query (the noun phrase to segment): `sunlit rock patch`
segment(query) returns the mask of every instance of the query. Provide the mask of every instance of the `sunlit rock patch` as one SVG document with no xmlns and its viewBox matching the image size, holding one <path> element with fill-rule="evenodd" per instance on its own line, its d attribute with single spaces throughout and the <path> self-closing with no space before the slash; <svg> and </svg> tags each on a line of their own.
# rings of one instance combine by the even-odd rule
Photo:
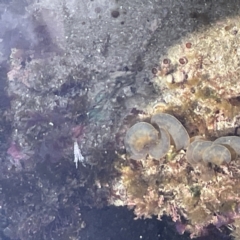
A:
<svg viewBox="0 0 240 240">
<path fill-rule="evenodd" d="M 239 43 L 240 45 L 239 34 L 239 22 L 237 17 L 222 21 L 211 27 L 201 29 L 196 33 L 189 35 L 180 42 L 168 50 L 166 55 L 161 56 L 158 67 L 155 72 L 153 82 L 155 86 L 159 91 L 166 105 L 181 109 L 180 115 L 184 114 L 186 118 L 195 117 L 200 117 L 206 124 L 206 130 L 210 131 L 216 137 L 220 136 L 219 131 L 223 131 L 226 129 L 233 128 L 240 109 L 239 100 L 240 89 L 239 82 L 240 73 L 239 68 L 240 54 Z"/>
</svg>

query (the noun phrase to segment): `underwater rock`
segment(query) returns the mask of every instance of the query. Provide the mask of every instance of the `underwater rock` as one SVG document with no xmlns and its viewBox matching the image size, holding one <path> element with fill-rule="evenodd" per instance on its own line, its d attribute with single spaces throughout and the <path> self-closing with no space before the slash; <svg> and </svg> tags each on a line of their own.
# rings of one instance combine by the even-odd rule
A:
<svg viewBox="0 0 240 240">
<path fill-rule="evenodd" d="M 233 225 L 232 229 L 239 231 L 239 210 L 240 162 L 234 160 L 240 153 L 240 138 L 226 136 L 234 134 L 239 126 L 239 78 L 240 72 L 237 65 L 240 53 L 239 48 L 239 15 L 229 14 L 227 18 L 222 18 L 214 24 L 210 24 L 192 34 L 188 34 L 173 46 L 167 49 L 160 61 L 153 65 L 158 70 L 153 72 L 153 85 L 160 97 L 151 105 L 153 113 L 166 112 L 179 116 L 184 117 L 184 126 L 191 137 L 197 135 L 205 136 L 206 140 L 197 138 L 185 145 L 187 152 L 182 151 L 178 153 L 169 151 L 166 157 L 166 161 L 161 165 L 154 161 L 144 161 L 141 167 L 128 166 L 133 172 L 122 171 L 125 186 L 127 190 L 129 208 L 133 209 L 138 218 L 145 217 L 169 215 L 178 227 L 181 222 L 179 233 L 190 232 L 192 237 L 207 235 L 208 229 L 215 225 L 221 233 L 225 231 L 219 227 Z M 175 131 L 173 135 L 162 123 L 157 125 L 166 129 L 171 136 L 181 135 Z M 142 189 L 136 193 L 134 189 Z M 153 117 L 151 123 L 155 126 L 153 121 Z"/>
</svg>

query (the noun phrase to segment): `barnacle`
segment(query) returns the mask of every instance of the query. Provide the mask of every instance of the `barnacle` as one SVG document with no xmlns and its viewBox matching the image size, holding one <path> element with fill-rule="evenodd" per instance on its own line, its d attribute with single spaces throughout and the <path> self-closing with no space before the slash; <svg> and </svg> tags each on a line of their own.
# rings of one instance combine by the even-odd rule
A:
<svg viewBox="0 0 240 240">
<path fill-rule="evenodd" d="M 186 48 L 190 49 L 191 47 L 192 49 L 192 43 L 188 42 L 185 44 Z"/>
<path fill-rule="evenodd" d="M 165 156 L 168 151 L 170 147 L 170 138 L 168 133 L 162 128 L 159 129 L 159 131 L 152 126 L 151 124 L 144 122 L 139 122 L 134 125 L 128 130 L 125 138 L 125 142 L 126 150 L 130 155 L 131 158 L 137 160 L 144 158 L 149 154 L 155 159 L 159 159 Z"/>
<path fill-rule="evenodd" d="M 152 74 L 156 75 L 158 73 L 158 69 L 154 67 L 153 69 L 152 67 Z"/>
<path fill-rule="evenodd" d="M 161 71 L 162 75 L 167 75 L 170 71 L 171 73 L 172 68 L 171 64 L 171 60 L 167 58 L 163 59 L 163 60 L 161 64 Z"/>
<path fill-rule="evenodd" d="M 181 57 L 183 58 L 179 58 L 179 63 L 183 65 L 187 64 L 188 62 L 187 58 L 185 57 Z"/>
</svg>

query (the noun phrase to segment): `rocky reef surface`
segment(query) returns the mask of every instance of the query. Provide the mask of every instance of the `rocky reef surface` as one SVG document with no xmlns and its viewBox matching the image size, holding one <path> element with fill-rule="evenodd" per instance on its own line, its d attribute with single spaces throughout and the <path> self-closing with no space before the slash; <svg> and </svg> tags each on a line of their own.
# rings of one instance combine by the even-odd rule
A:
<svg viewBox="0 0 240 240">
<path fill-rule="evenodd" d="M 200 136 L 211 142 L 222 136 L 238 135 L 239 119 L 239 88 L 238 83 L 239 69 L 239 8 L 235 1 L 161 1 L 150 0 L 134 1 L 96 0 L 92 1 L 36 0 L 0 1 L 0 62 L 1 66 L 0 89 L 0 171 L 1 213 L 0 232 L 3 239 L 80 239 L 85 224 L 80 207 L 127 206 L 133 210 L 138 218 L 170 216 L 178 233 L 191 232 L 193 237 L 211 233 L 211 229 L 220 229 L 219 239 L 234 229 L 233 235 L 238 236 L 239 197 L 238 188 L 238 159 L 221 165 L 194 166 L 186 160 L 186 146 L 177 148 L 169 138 L 169 150 L 162 156 L 150 156 L 149 152 L 136 156 L 131 155 L 124 141 L 127 131 L 138 122 L 150 123 L 151 117 L 164 112 L 174 117 L 190 137 Z M 152 144 L 157 140 L 158 132 L 153 129 Z M 173 129 L 167 128 L 169 134 L 174 138 Z M 132 140 L 138 141 L 140 134 Z"/>
<path fill-rule="evenodd" d="M 238 82 L 239 76 L 239 39 L 237 35 L 239 30 L 238 17 L 233 15 L 221 21 L 217 21 L 214 25 L 200 28 L 198 32 L 185 37 L 177 44 L 169 49 L 160 59 L 159 65 L 152 69 L 154 76 L 153 83 L 161 98 L 148 106 L 136 122 L 155 123 L 159 132 L 159 138 L 154 136 L 152 132 L 144 126 L 135 129 L 138 123 L 128 130 L 125 140 L 128 164 L 123 164 L 122 171 L 122 183 L 126 188 L 126 204 L 135 211 L 137 217 L 149 217 L 156 214 L 159 218 L 166 214 L 171 216 L 180 234 L 186 231 L 191 232 L 191 237 L 206 235 L 208 226 L 213 225 L 217 227 L 227 226 L 234 231 L 232 235 L 239 239 L 239 155 L 238 151 L 239 143 L 239 96 L 240 90 Z M 191 144 L 185 144 L 186 138 L 177 123 L 173 124 L 171 115 L 175 116 L 184 126 L 191 138 Z M 169 133 L 173 148 L 169 148 L 169 141 L 162 132 L 162 127 Z M 167 150 L 163 156 L 163 150 L 167 145 Z M 178 147 L 180 143 L 184 145 L 180 148 Z M 133 128 L 136 133 L 131 133 Z M 157 155 L 155 149 L 159 149 Z M 164 116 L 168 116 L 166 121 Z"/>
</svg>

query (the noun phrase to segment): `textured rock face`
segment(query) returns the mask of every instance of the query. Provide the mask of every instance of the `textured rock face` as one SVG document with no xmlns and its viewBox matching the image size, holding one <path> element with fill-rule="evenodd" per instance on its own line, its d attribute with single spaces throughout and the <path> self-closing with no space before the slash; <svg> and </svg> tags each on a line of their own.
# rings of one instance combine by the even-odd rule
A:
<svg viewBox="0 0 240 240">
<path fill-rule="evenodd" d="M 211 26 L 204 26 L 195 33 L 182 38 L 175 46 L 169 48 L 166 54 L 161 57 L 158 65 L 152 71 L 155 76 L 153 80 L 155 88 L 161 96 L 158 103 L 149 107 L 149 113 L 155 114 L 170 113 L 179 118 L 191 137 L 196 138 L 188 147 L 187 152 L 178 152 L 170 150 L 160 165 L 150 158 L 144 159 L 140 163 L 133 165 L 130 158 L 128 163 L 122 169 L 122 182 L 127 190 L 127 203 L 130 208 L 134 206 L 135 212 L 138 217 L 150 217 L 157 214 L 160 218 L 163 214 L 170 215 L 176 223 L 176 227 L 184 226 L 184 230 L 192 232 L 192 236 L 206 235 L 208 225 L 223 226 L 232 222 L 237 228 L 234 234 L 238 237 L 239 215 L 239 197 L 238 193 L 239 177 L 238 173 L 239 164 L 238 145 L 239 137 L 227 135 L 237 135 L 239 126 L 239 97 L 240 91 L 238 83 L 239 75 L 239 59 L 238 55 L 239 47 L 239 39 L 237 35 L 239 31 L 239 16 L 231 16 Z M 144 120 L 148 121 L 149 116 L 146 115 Z M 233 196 L 230 201 L 229 195 Z M 207 141 L 200 138 L 205 137 Z M 209 141 L 218 138 L 213 142 Z M 198 139 L 197 135 L 202 135 Z"/>
<path fill-rule="evenodd" d="M 125 161 L 123 140 L 127 129 L 135 123 L 163 110 L 162 103 L 167 103 L 166 112 L 173 113 L 182 122 L 191 136 L 195 136 L 196 132 L 213 137 L 227 134 L 237 125 L 238 95 L 237 77 L 238 45 L 238 18 L 229 18 L 237 12 L 236 5 L 219 1 L 215 3 L 198 1 L 131 1 L 96 0 L 92 1 L 74 0 L 68 1 L 46 0 L 26 1 L 12 0 L 8 4 L 1 0 L 0 7 L 1 20 L 0 25 L 0 59 L 2 75 L 0 87 L 2 93 L 5 85 L 10 104 L 1 104 L 0 159 L 0 186 L 4 189 L 2 205 L 6 219 L 0 230 L 3 234 L 11 239 L 46 239 L 51 228 L 53 238 L 64 239 L 68 236 L 75 237 L 84 225 L 79 212 L 79 204 L 98 207 L 109 203 L 131 205 L 130 200 L 134 201 L 143 196 L 152 203 L 147 206 L 143 200 L 136 208 L 137 215 L 160 215 L 165 209 L 159 207 L 164 199 L 171 198 L 172 184 L 176 187 L 176 191 L 191 200 L 190 208 L 196 204 L 199 187 L 194 181 L 190 192 L 184 188 L 189 172 L 189 166 L 186 161 L 177 160 L 161 169 L 167 177 L 176 173 L 177 178 L 169 185 L 165 182 L 166 197 L 159 191 L 160 187 L 154 185 L 155 175 L 159 173 L 161 167 L 150 161 L 143 166 L 144 174 L 139 169 L 135 173 L 129 166 L 140 167 L 138 162 Z M 83 158 L 76 169 L 74 162 L 74 143 L 78 144 Z M 211 200 L 216 199 L 217 190 L 210 194 L 206 185 L 201 191 L 201 196 Z M 178 219 L 172 202 L 167 207 L 174 220 Z M 127 188 L 118 177 L 120 172 L 115 169 L 120 169 L 124 183 L 132 176 Z M 191 211 L 191 219 L 199 212 L 207 213 L 193 207 Z M 234 191 L 234 199 L 228 207 L 239 206 L 236 202 L 237 193 Z M 203 176 L 208 180 L 212 175 L 212 168 Z M 14 196 L 9 189 L 19 189 L 18 196 Z M 173 159 L 175 152 L 167 154 L 167 159 Z M 227 177 L 223 173 L 220 178 L 227 181 Z M 216 190 L 221 183 L 214 182 Z M 136 184 L 140 188 L 136 189 L 130 188 Z M 236 54 L 228 60 L 228 54 Z M 197 178 L 199 173 L 194 172 L 193 176 Z M 194 219 L 192 223 L 197 224 L 199 220 Z M 39 199 L 44 200 L 45 205 L 41 204 Z M 192 201 L 192 195 L 197 196 Z M 144 213 L 149 206 L 149 212 Z"/>
</svg>

